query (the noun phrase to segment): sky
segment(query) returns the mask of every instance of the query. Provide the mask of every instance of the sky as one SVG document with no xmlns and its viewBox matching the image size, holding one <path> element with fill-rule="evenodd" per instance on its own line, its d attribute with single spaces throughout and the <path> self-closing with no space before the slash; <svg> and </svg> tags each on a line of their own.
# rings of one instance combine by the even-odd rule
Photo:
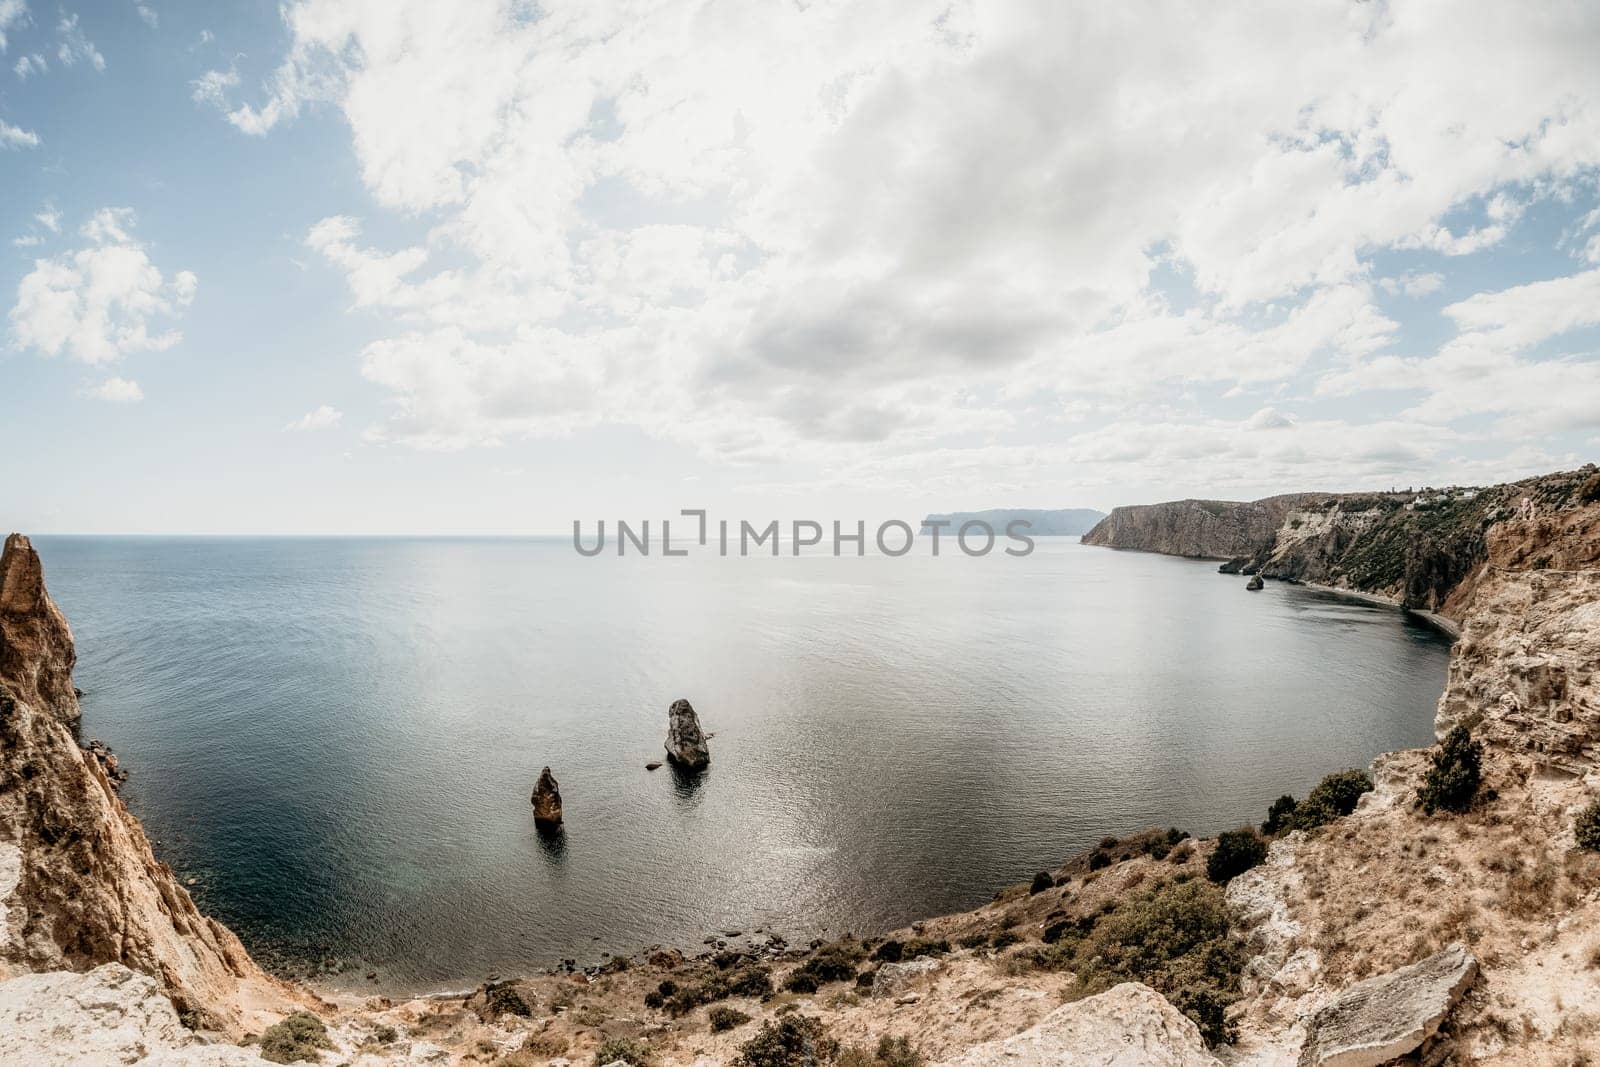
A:
<svg viewBox="0 0 1600 1067">
<path fill-rule="evenodd" d="M 987 507 L 1101 507 L 1163 499 L 1495 482 L 1597 460 L 1600 440 L 1600 4 L 1531 2 L 1065 3 L 1060 0 L 568 1 L 291 0 L 280 7 L 152 0 L 0 1 L 0 526 L 40 533 L 535 533 L 707 507 L 715 518 L 881 519 Z"/>
</svg>

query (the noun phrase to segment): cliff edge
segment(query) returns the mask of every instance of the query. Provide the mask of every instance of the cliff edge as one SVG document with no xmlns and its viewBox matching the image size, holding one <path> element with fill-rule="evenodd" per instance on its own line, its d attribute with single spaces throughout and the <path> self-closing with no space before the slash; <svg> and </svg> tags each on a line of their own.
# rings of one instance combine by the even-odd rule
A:
<svg viewBox="0 0 1600 1067">
<path fill-rule="evenodd" d="M 76 659 L 71 630 L 46 590 L 40 558 L 26 537 L 13 533 L 0 556 L 0 980 L 28 972 L 87 971 L 104 964 L 120 964 L 153 977 L 177 1010 L 198 1026 L 237 1034 L 296 999 L 286 987 L 260 970 L 231 931 L 203 915 L 166 865 L 157 860 L 138 820 L 128 811 L 101 763 L 78 744 L 79 706 L 70 676 Z"/>
</svg>

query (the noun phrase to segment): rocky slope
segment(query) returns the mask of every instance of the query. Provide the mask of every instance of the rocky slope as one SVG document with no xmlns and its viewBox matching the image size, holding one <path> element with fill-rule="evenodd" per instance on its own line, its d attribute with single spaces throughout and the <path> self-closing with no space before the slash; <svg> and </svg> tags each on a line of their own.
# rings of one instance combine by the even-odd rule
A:
<svg viewBox="0 0 1600 1067">
<path fill-rule="evenodd" d="M 80 711 L 70 677 L 75 655 L 71 630 L 46 591 L 40 559 L 25 536 L 11 535 L 0 557 L 0 978 L 31 971 L 82 970 L 114 962 L 152 977 L 177 1010 L 198 1026 L 236 1034 L 291 1002 L 287 989 L 260 971 L 231 932 L 201 914 L 167 866 L 156 859 L 139 823 L 125 807 L 102 760 L 81 748 L 76 733 Z"/>
<path fill-rule="evenodd" d="M 1551 520 L 1600 499 L 1600 474 L 1592 467 L 1488 487 L 1433 489 L 1400 493 L 1290 494 L 1252 502 L 1186 501 L 1118 508 L 1083 538 L 1085 544 L 1227 560 L 1222 570 L 1360 592 L 1459 620 L 1489 554 L 1490 534 L 1520 522 Z M 1531 568 L 1560 568 L 1560 560 L 1538 558 L 1540 552 L 1574 552 L 1584 557 L 1582 530 L 1556 548 L 1527 550 L 1520 563 Z"/>
<path fill-rule="evenodd" d="M 1003 1064 L 1375 1065 L 1383 1062 L 1571 1065 L 1600 1059 L 1600 854 L 1576 847 L 1573 817 L 1600 794 L 1600 483 L 1592 471 L 1531 480 L 1449 504 L 1450 523 L 1419 522 L 1386 503 L 1299 494 L 1187 524 L 1189 501 L 1148 524 L 1129 508 L 1104 536 L 1124 547 L 1164 545 L 1181 554 L 1239 556 L 1236 568 L 1313 580 L 1440 609 L 1463 623 L 1437 716 L 1440 730 L 1466 722 L 1485 743 L 1482 786 L 1467 812 L 1427 814 L 1415 803 L 1431 757 L 1426 749 L 1381 756 L 1370 769 L 1375 785 L 1346 817 L 1277 834 L 1263 862 L 1216 886 L 1206 877 L 1223 845 L 1164 830 L 1112 837 L 976 909 L 874 937 L 792 948 L 775 936 L 726 935 L 695 958 L 664 948 L 594 966 L 487 983 L 470 996 L 409 1000 L 339 998 L 312 1005 L 326 1025 L 320 1062 L 367 1065 L 602 1063 L 903 1065 L 912 1046 L 926 1063 L 982 1067 Z M 39 595 L 15 594 L 39 618 L 5 620 L 40 638 L 0 680 L 0 901 L 7 905 L 0 1000 L 0 1061 L 80 1063 L 252 1063 L 255 1051 L 213 1043 L 180 1024 L 173 1003 L 243 1019 L 243 987 L 266 982 L 226 931 L 196 915 L 59 713 L 41 713 L 15 695 L 30 683 L 32 700 L 63 699 L 58 665 L 72 660 Z M 297 1006 L 281 995 L 246 1023 L 251 1030 Z M 87 836 L 101 843 L 67 860 L 51 846 Z M 1399 564 L 1361 570 L 1385 546 L 1400 546 Z M 95 916 L 61 922 L 59 912 L 78 896 Z M 40 883 L 61 878 L 71 892 L 50 896 Z"/>
</svg>

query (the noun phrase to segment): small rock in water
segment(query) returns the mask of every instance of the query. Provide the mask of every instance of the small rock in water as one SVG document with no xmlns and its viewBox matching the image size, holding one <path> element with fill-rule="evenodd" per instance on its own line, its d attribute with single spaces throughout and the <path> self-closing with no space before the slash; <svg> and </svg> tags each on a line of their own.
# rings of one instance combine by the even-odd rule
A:
<svg viewBox="0 0 1600 1067">
<path fill-rule="evenodd" d="M 684 698 L 673 702 L 668 711 L 668 731 L 665 746 L 668 759 L 685 769 L 700 770 L 710 763 L 709 749 L 697 715 L 691 704 Z"/>
<path fill-rule="evenodd" d="M 1264 579 L 1258 574 L 1251 577 L 1248 582 L 1246 587 L 1247 591 L 1261 591 L 1264 587 Z"/>
<path fill-rule="evenodd" d="M 646 763 L 645 768 L 648 771 L 653 771 L 658 769 L 663 765 L 661 761 L 651 761 Z"/>
<path fill-rule="evenodd" d="M 547 765 L 542 771 L 532 796 L 535 823 L 551 827 L 561 824 L 563 817 L 562 801 L 558 784 L 550 769 Z"/>
</svg>

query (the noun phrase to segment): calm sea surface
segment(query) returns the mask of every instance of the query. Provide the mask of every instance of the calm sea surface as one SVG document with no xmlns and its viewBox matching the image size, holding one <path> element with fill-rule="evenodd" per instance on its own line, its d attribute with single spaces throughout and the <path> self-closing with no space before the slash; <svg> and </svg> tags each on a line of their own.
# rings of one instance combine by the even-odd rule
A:
<svg viewBox="0 0 1600 1067">
<path fill-rule="evenodd" d="M 291 970 L 337 961 L 336 983 L 411 990 L 468 986 L 486 977 L 665 942 L 693 949 L 709 931 L 769 929 L 796 940 L 825 932 L 865 933 L 974 904 L 1108 834 L 1170 823 L 1201 834 L 1260 819 L 1272 798 L 1386 750 L 1429 743 L 1448 644 L 1401 613 L 1272 583 L 1255 595 L 1207 564 L 1044 539 L 1031 557 L 579 559 L 567 540 L 38 538 L 50 587 L 76 631 L 86 734 L 108 741 L 133 773 L 124 795 L 204 907 L 231 925 L 260 957 Z M 643 765 L 660 757 L 667 705 L 687 696 L 714 737 L 712 769 L 693 783 Z M 534 831 L 528 795 L 544 764 L 558 776 L 567 809 L 564 839 L 547 842 Z"/>
</svg>

